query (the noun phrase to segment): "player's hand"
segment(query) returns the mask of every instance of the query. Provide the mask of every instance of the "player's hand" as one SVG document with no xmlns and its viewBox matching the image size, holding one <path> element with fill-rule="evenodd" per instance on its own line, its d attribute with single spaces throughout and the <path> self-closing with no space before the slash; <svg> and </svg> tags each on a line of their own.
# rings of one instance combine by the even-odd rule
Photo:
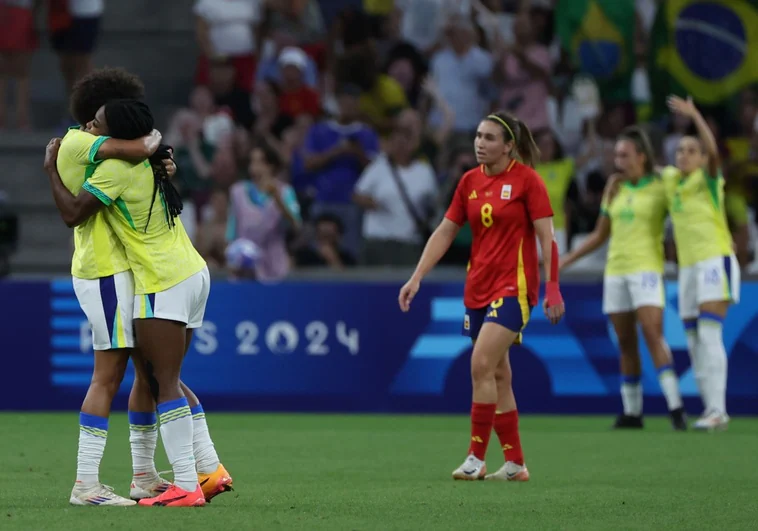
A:
<svg viewBox="0 0 758 531">
<path fill-rule="evenodd" d="M 678 96 L 672 95 L 667 98 L 667 105 L 672 112 L 675 113 L 692 118 L 696 116 L 699 112 L 696 107 L 691 97 L 688 96 L 686 100 Z"/>
<path fill-rule="evenodd" d="M 401 288 L 398 299 L 400 308 L 404 313 L 409 311 L 411 302 L 420 288 L 420 282 L 412 278 Z"/>
<path fill-rule="evenodd" d="M 43 167 L 47 171 L 56 167 L 57 158 L 60 146 L 61 141 L 60 137 L 51 139 L 46 148 L 45 158 Z"/>
<path fill-rule="evenodd" d="M 548 282 L 546 288 L 546 294 L 543 304 L 543 308 L 545 315 L 551 324 L 557 324 L 565 314 L 565 305 L 561 294 L 557 282 Z"/>
<path fill-rule="evenodd" d="M 166 159 L 162 161 L 166 171 L 169 179 L 173 178 L 175 176 L 177 169 L 177 167 L 173 159 Z"/>
</svg>

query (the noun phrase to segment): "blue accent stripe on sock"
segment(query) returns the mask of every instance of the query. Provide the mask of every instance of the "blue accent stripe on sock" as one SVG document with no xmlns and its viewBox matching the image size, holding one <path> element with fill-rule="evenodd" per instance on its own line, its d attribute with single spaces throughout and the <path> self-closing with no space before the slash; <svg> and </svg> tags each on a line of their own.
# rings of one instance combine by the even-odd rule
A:
<svg viewBox="0 0 758 531">
<path fill-rule="evenodd" d="M 723 324 L 724 318 L 716 314 L 709 312 L 701 312 L 697 320 L 703 320 L 710 321 L 718 323 Z"/>
<path fill-rule="evenodd" d="M 671 363 L 666 365 L 662 366 L 657 369 L 657 372 L 659 375 L 667 371 L 674 371 L 674 367 Z"/>
<path fill-rule="evenodd" d="M 128 411 L 128 420 L 130 425 L 149 426 L 155 425 L 157 422 L 157 416 L 155 412 L 142 412 Z"/>
<path fill-rule="evenodd" d="M 622 375 L 622 381 L 623 383 L 632 384 L 639 384 L 641 380 L 641 376 L 627 375 Z"/>
<path fill-rule="evenodd" d="M 80 412 L 80 426 L 95 428 L 101 430 L 108 430 L 108 417 L 101 417 Z"/>
<path fill-rule="evenodd" d="M 191 408 L 191 413 L 194 417 L 194 415 L 204 413 L 204 412 L 203 408 L 201 404 L 198 404 L 198 405 Z"/>
<path fill-rule="evenodd" d="M 696 330 L 697 328 L 697 319 L 686 319 L 688 320 L 684 320 L 683 324 L 686 331 Z"/>
<path fill-rule="evenodd" d="M 189 407 L 186 397 L 181 398 L 159 404 L 157 406 L 158 415 L 162 415 L 170 411 L 184 407 Z"/>
</svg>

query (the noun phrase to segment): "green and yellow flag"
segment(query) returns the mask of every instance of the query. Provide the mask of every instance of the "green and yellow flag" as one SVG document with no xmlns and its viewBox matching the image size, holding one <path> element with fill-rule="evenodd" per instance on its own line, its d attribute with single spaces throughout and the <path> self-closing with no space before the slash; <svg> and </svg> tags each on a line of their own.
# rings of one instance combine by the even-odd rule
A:
<svg viewBox="0 0 758 531">
<path fill-rule="evenodd" d="M 631 100 L 631 79 L 634 69 L 635 6 L 633 1 L 623 0 L 559 0 L 555 13 L 556 29 L 563 47 L 571 56 L 574 63 L 581 73 L 592 76 L 598 84 L 603 100 L 607 102 L 622 102 Z"/>
<path fill-rule="evenodd" d="M 758 0 L 668 0 L 661 4 L 651 34 L 650 78 L 656 112 L 665 112 L 665 98 L 668 94 L 691 95 L 696 102 L 706 105 L 720 104 L 748 85 L 758 82 Z"/>
</svg>

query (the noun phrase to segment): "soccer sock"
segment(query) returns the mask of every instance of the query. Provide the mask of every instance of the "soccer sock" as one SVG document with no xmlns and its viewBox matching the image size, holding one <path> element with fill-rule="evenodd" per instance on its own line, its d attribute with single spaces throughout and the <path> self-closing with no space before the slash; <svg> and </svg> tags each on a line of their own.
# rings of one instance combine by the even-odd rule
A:
<svg viewBox="0 0 758 531">
<path fill-rule="evenodd" d="M 494 428 L 504 453 L 505 461 L 511 461 L 519 465 L 524 465 L 524 459 L 518 428 L 518 410 L 513 410 L 505 413 L 499 412 L 495 412 L 494 423 Z"/>
<path fill-rule="evenodd" d="M 725 414 L 726 410 L 727 357 L 723 341 L 723 318 L 718 315 L 704 312 L 700 314 L 698 321 L 698 352 L 703 371 L 703 387 L 706 391 L 709 401 L 706 409 L 715 409 Z"/>
<path fill-rule="evenodd" d="M 706 410 L 710 407 L 710 399 L 708 390 L 705 384 L 705 375 L 702 361 L 702 357 L 705 353 L 705 349 L 700 347 L 698 337 L 698 325 L 696 319 L 685 319 L 684 324 L 691 363 L 691 368 L 701 399 Z"/>
<path fill-rule="evenodd" d="M 642 411 L 643 399 L 641 382 L 640 381 L 640 376 L 630 376 L 624 375 L 621 387 L 621 394 L 624 414 L 630 416 L 642 416 Z"/>
<path fill-rule="evenodd" d="M 468 454 L 472 454 L 477 458 L 483 461 L 485 458 L 487 448 L 493 427 L 496 407 L 496 404 L 473 403 L 471 411 L 471 440 Z"/>
<path fill-rule="evenodd" d="M 210 474 L 216 471 L 221 463 L 215 450 L 214 444 L 210 436 L 204 411 L 201 405 L 199 404 L 191 409 L 193 424 L 193 444 L 194 454 L 196 462 L 197 472 L 201 474 Z"/>
<path fill-rule="evenodd" d="M 133 474 L 135 479 L 144 480 L 157 479 L 158 473 L 155 467 L 155 461 L 154 457 L 157 444 L 158 432 L 157 418 L 155 412 L 141 412 L 129 411 L 128 414 L 130 433 L 130 440 L 131 452 L 133 463 Z"/>
<path fill-rule="evenodd" d="M 658 368 L 658 377 L 660 386 L 666 400 L 669 411 L 673 411 L 682 407 L 682 403 L 677 376 L 672 365 L 668 364 Z"/>
<path fill-rule="evenodd" d="M 161 424 L 160 429 L 161 435 L 168 459 L 172 466 L 174 474 L 174 484 L 185 491 L 194 492 L 198 484 L 193 451 L 193 427 L 190 409 L 186 397 L 158 404 L 157 409 Z"/>
<path fill-rule="evenodd" d="M 88 486 L 99 483 L 99 468 L 107 440 L 108 422 L 108 417 L 101 417 L 80 412 L 80 422 L 79 441 L 77 459 L 77 483 Z"/>
</svg>

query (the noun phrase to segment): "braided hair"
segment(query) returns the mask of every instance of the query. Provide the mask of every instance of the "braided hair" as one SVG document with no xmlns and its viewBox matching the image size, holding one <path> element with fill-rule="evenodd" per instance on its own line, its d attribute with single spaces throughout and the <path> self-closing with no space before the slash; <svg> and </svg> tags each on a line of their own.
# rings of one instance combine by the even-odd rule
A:
<svg viewBox="0 0 758 531">
<path fill-rule="evenodd" d="M 154 120 L 150 109 L 144 102 L 136 100 L 115 100 L 106 104 L 104 111 L 110 135 L 115 138 L 130 140 L 139 138 L 150 134 L 154 125 Z M 147 232 L 156 198 L 159 197 L 164 207 L 166 222 L 171 230 L 175 225 L 175 218 L 182 212 L 183 204 L 180 194 L 171 182 L 164 164 L 164 160 L 173 160 L 171 147 L 161 144 L 157 151 L 149 158 L 154 177 L 154 188 L 147 221 L 143 232 Z"/>
</svg>

